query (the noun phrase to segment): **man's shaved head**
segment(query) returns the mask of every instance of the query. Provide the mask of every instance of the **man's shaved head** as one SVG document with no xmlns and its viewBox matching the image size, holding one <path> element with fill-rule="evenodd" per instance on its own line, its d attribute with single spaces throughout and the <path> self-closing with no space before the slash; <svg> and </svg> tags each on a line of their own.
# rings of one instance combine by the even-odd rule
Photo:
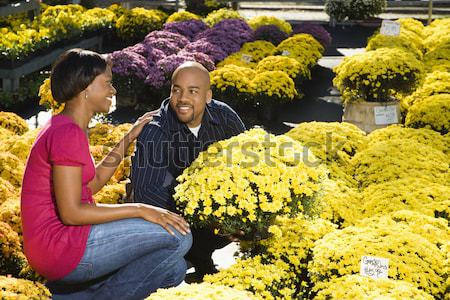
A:
<svg viewBox="0 0 450 300">
<path fill-rule="evenodd" d="M 201 124 L 206 105 L 212 101 L 212 92 L 210 88 L 210 78 L 209 73 L 205 67 L 196 62 L 185 62 L 176 69 L 172 75 L 172 79 L 170 101 L 170 105 L 172 109 L 176 114 L 180 122 L 184 123 L 189 127 L 196 127 Z"/>
<path fill-rule="evenodd" d="M 173 72 L 171 80 L 173 84 L 176 79 L 177 75 L 181 72 L 187 70 L 192 71 L 200 75 L 204 79 L 206 84 L 209 89 L 210 85 L 210 76 L 208 71 L 204 66 L 197 62 L 191 61 L 187 61 L 189 62 L 185 62 L 182 64 Z"/>
</svg>

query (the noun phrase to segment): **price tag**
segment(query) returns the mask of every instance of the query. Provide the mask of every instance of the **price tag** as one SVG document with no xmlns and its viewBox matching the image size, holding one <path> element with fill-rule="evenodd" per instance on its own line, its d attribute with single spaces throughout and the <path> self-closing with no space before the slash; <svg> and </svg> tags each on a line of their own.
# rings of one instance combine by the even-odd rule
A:
<svg viewBox="0 0 450 300">
<path fill-rule="evenodd" d="M 382 23 L 380 31 L 380 34 L 390 36 L 398 36 L 400 33 L 400 23 L 393 21 L 387 20 L 383 20 Z"/>
<path fill-rule="evenodd" d="M 377 125 L 381 125 L 394 124 L 398 123 L 397 107 L 393 105 L 389 105 L 391 106 L 375 106 L 374 109 L 375 124 Z"/>
<path fill-rule="evenodd" d="M 370 277 L 374 279 L 384 278 L 388 278 L 389 263 L 389 259 L 385 258 L 376 257 L 368 256 L 362 256 L 361 260 L 360 273 L 361 276 Z"/>
<path fill-rule="evenodd" d="M 290 54 L 291 53 L 287 50 L 283 50 L 281 54 L 283 56 L 289 56 Z"/>
<path fill-rule="evenodd" d="M 243 54 L 242 53 L 241 60 L 242 61 L 246 63 L 250 63 L 251 62 L 253 57 L 251 56 L 253 55 Z"/>
</svg>

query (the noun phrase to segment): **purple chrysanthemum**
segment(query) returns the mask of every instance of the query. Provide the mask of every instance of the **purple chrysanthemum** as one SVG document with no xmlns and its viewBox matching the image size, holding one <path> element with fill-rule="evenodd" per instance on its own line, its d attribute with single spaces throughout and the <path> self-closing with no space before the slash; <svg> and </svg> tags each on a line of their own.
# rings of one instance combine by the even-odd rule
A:
<svg viewBox="0 0 450 300">
<path fill-rule="evenodd" d="M 288 34 L 283 31 L 278 27 L 275 25 L 263 25 L 258 28 L 254 33 L 254 40 L 263 40 L 268 41 L 275 45 L 277 45 L 287 38 L 288 38 Z"/>
<path fill-rule="evenodd" d="M 253 31 L 248 25 L 245 21 L 236 19 L 227 19 L 222 21 L 217 24 L 212 28 L 204 31 L 196 35 L 195 40 L 205 39 L 207 41 L 218 46 L 228 55 L 233 53 L 239 51 L 240 47 L 245 43 L 253 40 Z"/>
<path fill-rule="evenodd" d="M 218 46 L 210 42 L 205 39 L 201 39 L 186 45 L 186 47 L 178 54 L 189 53 L 193 53 L 197 52 L 206 54 L 207 55 L 216 63 L 220 61 L 221 61 L 227 57 L 227 53 L 226 53 Z"/>
<path fill-rule="evenodd" d="M 318 24 L 302 23 L 301 23 L 294 26 L 293 29 L 292 35 L 302 33 L 310 34 L 311 35 L 316 39 L 326 48 L 331 45 L 332 39 L 329 33 L 325 29 L 324 27 Z"/>
<path fill-rule="evenodd" d="M 117 51 L 113 52 L 110 56 L 113 64 L 112 71 L 115 74 L 126 76 L 135 76 L 141 79 L 145 79 L 149 71 L 146 60 L 143 56 L 137 53 L 130 51 L 124 50 L 120 50 L 122 51 Z"/>
<path fill-rule="evenodd" d="M 187 38 L 192 42 L 195 36 L 195 35 L 209 28 L 203 21 L 199 20 L 188 20 L 186 21 L 166 23 L 163 27 L 163 30 L 179 34 Z"/>
<path fill-rule="evenodd" d="M 148 60 L 153 61 L 157 61 L 165 57 L 166 56 L 162 50 L 152 47 L 143 43 L 139 43 L 132 46 L 126 48 L 121 51 L 127 51 L 134 52 L 140 55 L 141 55 Z"/>
<path fill-rule="evenodd" d="M 166 56 L 177 54 L 181 49 L 181 48 L 177 46 L 177 44 L 169 40 L 161 39 L 147 39 L 149 40 L 144 40 L 144 42 L 148 47 L 155 48 L 161 50 L 164 54 Z"/>
<path fill-rule="evenodd" d="M 179 48 L 184 48 L 186 44 L 187 44 L 191 41 L 190 40 L 180 34 L 167 31 L 163 30 L 158 30 L 160 31 L 154 31 L 150 33 L 145 37 L 144 42 L 146 44 L 150 44 L 154 41 L 156 40 L 160 40 L 169 41 L 174 44 Z"/>
<path fill-rule="evenodd" d="M 126 48 L 122 49 L 122 51 L 128 51 L 136 53 L 145 57 L 147 56 L 147 52 L 146 45 L 145 45 L 142 43 L 137 43 L 136 45 L 130 46 Z"/>
<path fill-rule="evenodd" d="M 156 88 L 160 88 L 164 86 L 168 86 L 170 83 L 170 79 L 175 69 L 185 62 L 190 61 L 195 61 L 201 64 L 209 71 L 215 70 L 215 65 L 208 55 L 201 53 L 182 53 L 184 54 L 171 55 L 157 62 L 155 66 L 150 67 L 150 72 L 147 77 L 145 83 L 151 86 Z"/>
<path fill-rule="evenodd" d="M 164 73 L 163 72 L 157 64 L 153 64 L 155 65 L 149 66 L 149 72 L 144 82 L 147 85 L 154 88 L 159 89 L 163 87 L 167 84 L 167 80 Z"/>
</svg>

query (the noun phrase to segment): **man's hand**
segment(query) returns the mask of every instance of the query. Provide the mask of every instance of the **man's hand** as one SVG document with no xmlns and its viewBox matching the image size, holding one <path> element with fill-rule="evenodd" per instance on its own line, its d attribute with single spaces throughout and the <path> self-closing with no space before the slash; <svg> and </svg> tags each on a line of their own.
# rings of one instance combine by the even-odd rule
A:
<svg viewBox="0 0 450 300">
<path fill-rule="evenodd" d="M 184 235 L 185 235 L 190 231 L 188 223 L 184 219 L 184 218 L 176 214 L 165 209 L 145 204 L 140 204 L 140 217 L 150 222 L 161 225 L 164 228 L 172 235 L 175 235 L 169 225 L 173 227 L 178 231 Z"/>
</svg>

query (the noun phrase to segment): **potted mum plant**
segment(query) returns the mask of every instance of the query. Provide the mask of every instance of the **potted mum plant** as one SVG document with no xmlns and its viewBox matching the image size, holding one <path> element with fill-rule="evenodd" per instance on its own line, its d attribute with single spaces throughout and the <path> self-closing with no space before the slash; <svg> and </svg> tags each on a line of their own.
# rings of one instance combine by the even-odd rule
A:
<svg viewBox="0 0 450 300">
<path fill-rule="evenodd" d="M 176 179 L 179 183 L 175 190 L 174 198 L 179 209 L 191 224 L 214 227 L 217 233 L 224 234 L 234 234 L 242 231 L 245 240 L 257 240 L 268 236 L 268 227 L 274 222 L 276 215 L 285 215 L 292 216 L 303 213 L 312 214 L 315 197 L 326 174 L 325 170 L 319 166 L 312 166 L 307 162 L 316 160 L 313 155 L 303 145 L 284 135 L 278 136 L 271 135 L 259 128 L 255 128 L 229 139 L 212 144 L 206 151 L 202 152 L 196 160 Z"/>
<path fill-rule="evenodd" d="M 344 113 L 343 120 L 352 123 L 367 132 L 401 121 L 399 98 L 413 91 L 423 78 L 424 66 L 414 55 L 400 48 L 381 48 L 344 58 L 343 62 L 333 69 L 337 76 L 333 79 L 333 83 L 341 93 L 344 104 Z"/>
</svg>

